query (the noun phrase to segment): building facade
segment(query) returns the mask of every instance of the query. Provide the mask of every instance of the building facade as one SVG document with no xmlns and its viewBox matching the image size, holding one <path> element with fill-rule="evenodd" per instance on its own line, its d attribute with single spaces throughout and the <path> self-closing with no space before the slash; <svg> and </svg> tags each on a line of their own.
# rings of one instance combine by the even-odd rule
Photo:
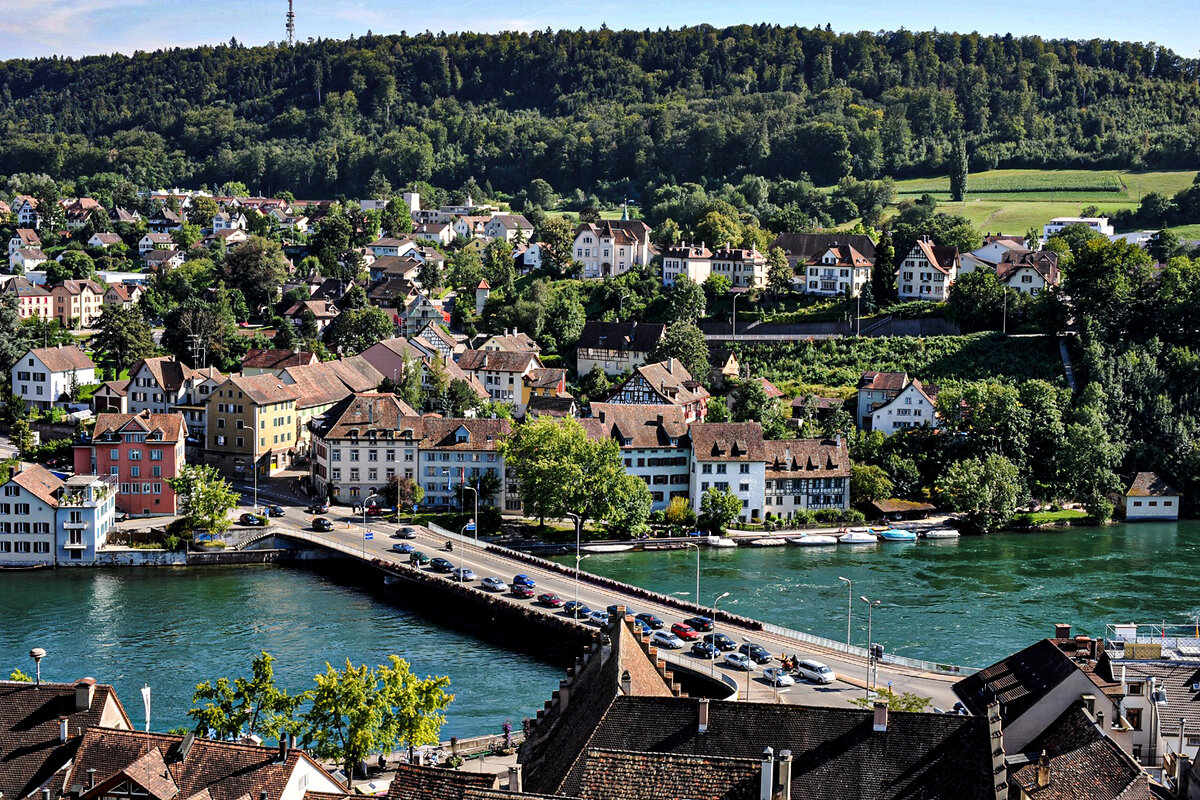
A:
<svg viewBox="0 0 1200 800">
<path fill-rule="evenodd" d="M 666 325 L 659 323 L 586 321 L 577 343 L 577 373 L 581 377 L 587 374 L 597 365 L 608 375 L 619 375 L 645 363 L 665 335 Z"/>
<path fill-rule="evenodd" d="M 178 512 L 176 494 L 167 481 L 175 477 L 186 462 L 185 447 L 187 428 L 182 414 L 153 414 L 143 412 L 135 414 L 102 414 L 98 416 L 91 440 L 74 445 L 74 464 L 75 472 L 113 477 L 117 486 L 116 505 L 120 511 L 137 516 L 174 515 Z"/>
<path fill-rule="evenodd" d="M 249 477 L 255 469 L 260 476 L 266 476 L 286 467 L 296 446 L 296 393 L 273 375 L 242 376 L 234 375 L 225 379 L 209 396 L 207 406 L 206 458 L 227 474 Z"/>
<path fill-rule="evenodd" d="M 744 522 L 761 520 L 764 516 L 766 455 L 761 425 L 750 423 L 712 423 L 692 425 L 690 431 L 692 450 L 689 468 L 689 487 L 693 511 L 699 515 L 703 496 L 710 488 L 730 493 L 737 497 L 743 506 L 737 520 Z"/>
<path fill-rule="evenodd" d="M 574 259 L 583 263 L 583 277 L 595 279 L 617 276 L 636 266 L 650 263 L 650 227 L 640 220 L 606 220 L 595 223 L 585 223 L 577 226 L 573 249 Z"/>
<path fill-rule="evenodd" d="M 764 498 L 765 514 L 789 520 L 799 511 L 837 510 L 844 511 L 850 508 L 850 460 L 847 447 L 840 436 L 835 440 L 803 439 L 764 442 L 765 453 Z"/>
<path fill-rule="evenodd" d="M 896 271 L 898 296 L 901 301 L 912 300 L 925 300 L 943 303 L 948 297 L 949 291 L 958 274 L 959 258 L 957 248 L 936 245 L 926 236 L 918 240 Z"/>
<path fill-rule="evenodd" d="M 34 348 L 23 355 L 12 368 L 10 386 L 13 393 L 26 402 L 40 409 L 48 409 L 79 387 L 96 382 L 94 362 L 76 345 L 45 348 Z"/>
</svg>

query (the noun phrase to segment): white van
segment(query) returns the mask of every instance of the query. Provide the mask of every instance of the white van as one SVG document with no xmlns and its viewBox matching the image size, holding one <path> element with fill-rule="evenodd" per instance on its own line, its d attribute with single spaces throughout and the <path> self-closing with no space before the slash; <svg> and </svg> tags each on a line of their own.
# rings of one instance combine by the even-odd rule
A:
<svg viewBox="0 0 1200 800">
<path fill-rule="evenodd" d="M 796 666 L 796 670 L 800 677 L 811 682 L 821 684 L 830 684 L 835 681 L 836 676 L 832 669 L 823 663 L 812 660 L 800 660 Z"/>
</svg>

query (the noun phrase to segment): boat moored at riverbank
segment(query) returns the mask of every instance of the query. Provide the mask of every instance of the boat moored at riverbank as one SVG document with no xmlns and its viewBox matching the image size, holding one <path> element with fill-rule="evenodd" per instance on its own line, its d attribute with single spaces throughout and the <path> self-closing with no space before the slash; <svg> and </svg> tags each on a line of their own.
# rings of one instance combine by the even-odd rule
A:
<svg viewBox="0 0 1200 800">
<path fill-rule="evenodd" d="M 957 530 L 950 528 L 937 528 L 926 531 L 922 534 L 923 538 L 931 540 L 938 540 L 955 539 L 960 538 L 961 534 Z"/>
<path fill-rule="evenodd" d="M 859 545 L 876 544 L 878 540 L 877 536 L 865 528 L 855 528 L 837 538 L 840 544 L 854 545 Z"/>
<path fill-rule="evenodd" d="M 918 537 L 916 532 L 903 529 L 893 528 L 882 531 L 879 535 L 881 540 L 888 542 L 916 542 Z"/>
<path fill-rule="evenodd" d="M 801 536 L 789 538 L 787 541 L 791 544 L 804 547 L 829 546 L 834 546 L 838 543 L 838 539 L 834 536 L 830 535 L 816 534 L 806 534 Z"/>
</svg>

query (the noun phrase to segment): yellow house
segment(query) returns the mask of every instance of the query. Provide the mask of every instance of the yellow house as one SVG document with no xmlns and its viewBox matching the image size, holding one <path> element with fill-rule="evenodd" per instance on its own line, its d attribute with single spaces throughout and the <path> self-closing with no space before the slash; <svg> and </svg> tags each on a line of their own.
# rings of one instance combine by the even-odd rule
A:
<svg viewBox="0 0 1200 800">
<path fill-rule="evenodd" d="M 211 392 L 207 402 L 206 459 L 226 473 L 247 474 L 252 463 L 261 475 L 266 476 L 286 467 L 296 447 L 296 391 L 272 374 L 253 375 L 232 375 Z"/>
</svg>

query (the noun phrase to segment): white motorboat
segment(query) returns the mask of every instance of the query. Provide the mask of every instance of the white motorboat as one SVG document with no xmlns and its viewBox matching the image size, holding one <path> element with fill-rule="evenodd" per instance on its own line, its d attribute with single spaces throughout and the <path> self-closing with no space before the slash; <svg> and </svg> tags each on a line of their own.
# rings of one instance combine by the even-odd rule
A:
<svg viewBox="0 0 1200 800">
<path fill-rule="evenodd" d="M 737 542 L 727 537 L 718 536 L 709 536 L 706 541 L 710 547 L 719 548 L 737 548 Z"/>
<path fill-rule="evenodd" d="M 591 545 L 584 545 L 579 548 L 583 551 L 591 553 L 608 553 L 625 552 L 634 549 L 634 544 L 593 544 Z"/>
<path fill-rule="evenodd" d="M 838 544 L 838 539 L 831 535 L 810 534 L 801 536 L 789 538 L 788 542 L 794 545 L 806 547 L 823 546 L 832 546 Z"/>
<path fill-rule="evenodd" d="M 783 538 L 760 538 L 751 541 L 751 545 L 757 547 L 767 547 L 782 546 L 787 544 L 787 539 Z"/>
<path fill-rule="evenodd" d="M 852 529 L 847 533 L 839 537 L 838 542 L 842 544 L 876 544 L 878 540 L 877 536 L 867 529 L 863 528 L 861 529 Z"/>
<path fill-rule="evenodd" d="M 955 539 L 960 537 L 959 531 L 951 528 L 938 528 L 926 531 L 923 535 L 925 539 Z"/>
</svg>

